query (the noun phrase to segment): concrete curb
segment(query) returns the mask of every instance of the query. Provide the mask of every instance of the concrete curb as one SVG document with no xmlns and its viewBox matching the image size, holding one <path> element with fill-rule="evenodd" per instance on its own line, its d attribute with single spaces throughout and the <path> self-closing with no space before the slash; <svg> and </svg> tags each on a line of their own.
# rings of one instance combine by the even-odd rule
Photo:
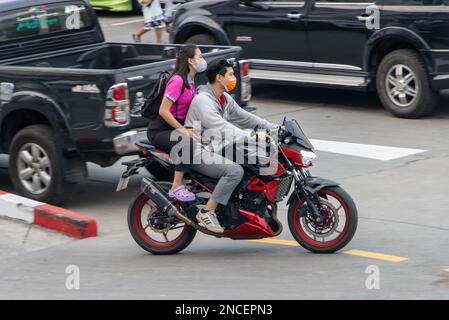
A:
<svg viewBox="0 0 449 320">
<path fill-rule="evenodd" d="M 81 215 L 65 209 L 22 197 L 0 190 L 0 216 L 21 220 L 31 224 L 35 224 L 53 230 L 64 233 L 71 236 L 79 238 L 97 237 L 97 223 L 95 219 L 91 217 Z"/>
</svg>

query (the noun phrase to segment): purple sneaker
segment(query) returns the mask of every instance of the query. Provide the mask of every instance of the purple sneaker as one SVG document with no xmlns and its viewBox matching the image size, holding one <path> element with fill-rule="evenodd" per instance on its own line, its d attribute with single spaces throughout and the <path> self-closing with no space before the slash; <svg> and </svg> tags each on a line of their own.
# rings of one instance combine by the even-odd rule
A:
<svg viewBox="0 0 449 320">
<path fill-rule="evenodd" d="M 191 192 L 183 185 L 182 185 L 175 189 L 171 189 L 168 194 L 170 195 L 168 196 L 175 198 L 179 201 L 183 202 L 187 202 L 194 201 L 196 198 L 195 194 Z"/>
</svg>

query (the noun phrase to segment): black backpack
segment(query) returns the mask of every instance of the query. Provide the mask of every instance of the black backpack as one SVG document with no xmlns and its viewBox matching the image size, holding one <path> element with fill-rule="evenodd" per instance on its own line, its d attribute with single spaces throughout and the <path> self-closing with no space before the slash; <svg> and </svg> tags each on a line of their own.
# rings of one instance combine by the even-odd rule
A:
<svg viewBox="0 0 449 320">
<path fill-rule="evenodd" d="M 157 118 L 159 114 L 159 110 L 163 99 L 166 87 L 171 75 L 169 72 L 165 71 L 160 74 L 160 75 L 156 85 L 151 93 L 146 97 L 144 105 L 141 110 L 141 115 L 149 120 L 153 120 Z M 176 119 L 177 117 L 178 101 L 176 101 Z M 184 85 L 181 92 L 181 97 L 184 92 Z"/>
</svg>

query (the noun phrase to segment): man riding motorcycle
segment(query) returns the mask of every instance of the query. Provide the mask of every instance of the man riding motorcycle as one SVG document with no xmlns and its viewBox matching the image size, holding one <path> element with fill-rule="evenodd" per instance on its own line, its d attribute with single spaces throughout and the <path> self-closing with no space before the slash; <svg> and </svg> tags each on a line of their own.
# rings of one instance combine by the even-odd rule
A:
<svg viewBox="0 0 449 320">
<path fill-rule="evenodd" d="M 278 217 L 278 205 L 288 194 L 286 217 L 291 234 L 301 247 L 316 253 L 332 253 L 342 249 L 351 241 L 357 229 L 358 215 L 356 206 L 351 196 L 335 181 L 313 176 L 309 169 L 316 157 L 313 146 L 296 120 L 284 118 L 282 125 L 268 134 L 264 132 L 254 138 L 254 132 L 258 132 L 257 128 L 274 129 L 276 125 L 248 113 L 239 107 L 228 93 L 234 86 L 232 65 L 225 60 L 211 62 L 207 73 L 210 83 L 199 88 L 199 93 L 192 102 L 184 125 L 194 129 L 203 144 L 196 142 L 190 144 L 194 152 L 184 152 L 185 144 L 180 142 L 178 149 L 182 149 L 182 162 L 187 164 L 189 182 L 185 185 L 197 196 L 193 202 L 178 201 L 168 195 L 172 184 L 167 181 L 156 181 L 149 177 L 143 177 L 138 194 L 131 201 L 128 211 L 128 224 L 130 232 L 137 244 L 152 254 L 175 254 L 188 247 L 198 231 L 209 236 L 239 240 L 250 240 L 276 237 L 283 232 L 283 226 Z M 121 175 L 117 191 L 126 189 L 130 178 L 152 162 L 158 162 L 166 171 L 173 172 L 176 168 L 172 149 L 169 155 L 145 141 L 140 141 L 135 144 L 141 149 L 144 157 L 123 163 L 128 168 Z M 237 138 L 243 138 L 243 161 L 237 160 L 227 152 L 229 146 L 234 150 L 241 146 Z M 270 156 L 266 157 L 266 147 L 270 148 Z M 252 147 L 254 140 L 256 148 L 255 158 Z M 209 134 L 211 129 L 219 134 Z M 269 159 L 269 171 L 266 163 Z M 221 156 L 224 150 L 226 157 Z M 265 150 L 259 150 L 262 145 Z M 223 141 L 222 134 L 226 135 Z M 219 214 L 218 219 L 214 212 Z"/>
<path fill-rule="evenodd" d="M 227 92 L 232 91 L 236 86 L 237 80 L 234 74 L 233 63 L 225 59 L 218 59 L 209 63 L 206 73 L 209 83 L 200 87 L 197 94 L 192 102 L 185 121 L 186 127 L 192 127 L 203 132 L 209 130 L 225 134 L 226 139 L 211 139 L 211 135 L 202 135 L 202 142 L 206 149 L 212 153 L 213 164 L 193 164 L 191 169 L 210 177 L 220 179 L 206 205 L 198 213 L 196 217 L 208 230 L 222 234 L 224 230 L 221 226 L 214 212 L 218 205 L 226 205 L 234 190 L 241 181 L 243 174 L 243 170 L 241 166 L 227 159 L 226 163 L 218 164 L 221 157 L 218 153 L 233 141 L 244 138 L 252 140 L 253 129 L 257 127 L 268 130 L 277 129 L 277 125 L 269 122 L 242 109 Z M 258 133 L 257 139 L 262 140 L 266 138 L 264 133 Z M 202 128 L 196 128 L 198 123 Z"/>
</svg>

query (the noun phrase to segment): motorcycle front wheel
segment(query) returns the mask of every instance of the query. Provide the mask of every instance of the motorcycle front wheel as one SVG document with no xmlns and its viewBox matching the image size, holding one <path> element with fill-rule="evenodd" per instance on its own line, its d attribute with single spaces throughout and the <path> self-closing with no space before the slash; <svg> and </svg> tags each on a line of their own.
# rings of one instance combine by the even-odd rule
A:
<svg viewBox="0 0 449 320">
<path fill-rule="evenodd" d="M 320 204 L 320 210 L 322 217 L 322 221 L 317 222 L 310 214 L 308 209 L 303 199 L 297 198 L 290 204 L 288 212 L 288 219 L 289 227 L 294 238 L 301 246 L 310 251 L 316 253 L 333 253 L 342 249 L 351 241 L 356 231 L 358 222 L 358 216 L 357 209 L 354 202 L 348 193 L 340 187 L 328 187 L 321 189 L 318 193 Z"/>
<path fill-rule="evenodd" d="M 185 249 L 193 240 L 196 234 L 196 229 L 193 228 L 180 221 L 175 224 L 164 222 L 167 216 L 159 210 L 146 194 L 141 192 L 136 195 L 131 204 L 128 211 L 128 224 L 129 230 L 133 238 L 140 247 L 149 252 L 156 255 L 166 255 L 175 254 Z"/>
</svg>

